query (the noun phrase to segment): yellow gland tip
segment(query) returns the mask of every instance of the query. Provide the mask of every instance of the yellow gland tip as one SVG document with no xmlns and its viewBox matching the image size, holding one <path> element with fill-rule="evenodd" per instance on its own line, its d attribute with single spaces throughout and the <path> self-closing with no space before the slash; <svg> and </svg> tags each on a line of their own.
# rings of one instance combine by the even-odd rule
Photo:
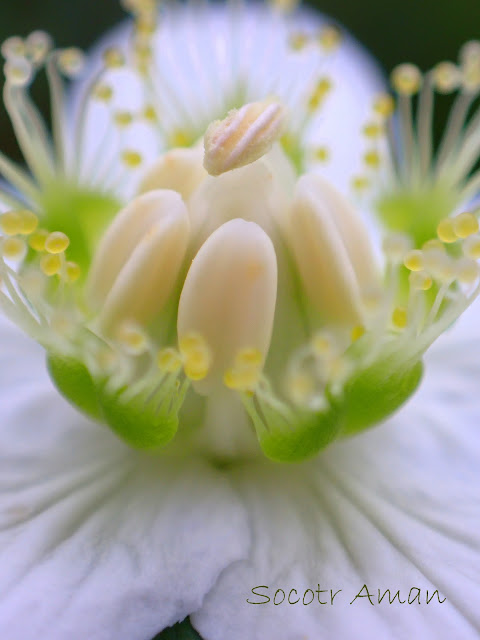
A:
<svg viewBox="0 0 480 640">
<path fill-rule="evenodd" d="M 45 241 L 45 250 L 50 254 L 59 254 L 64 252 L 68 248 L 70 241 L 67 235 L 62 232 L 54 232 L 49 234 Z"/>
<path fill-rule="evenodd" d="M 460 69 L 452 62 L 445 61 L 436 65 L 432 71 L 433 82 L 436 90 L 440 93 L 447 94 L 456 90 L 459 86 L 461 78 Z"/>
<path fill-rule="evenodd" d="M 183 359 L 185 375 L 192 380 L 197 381 L 204 379 L 207 375 L 209 371 L 211 363 L 211 352 L 204 338 L 199 333 L 191 332 L 182 337 L 179 342 L 179 349 Z"/>
<path fill-rule="evenodd" d="M 304 49 L 309 42 L 309 38 L 307 34 L 301 32 L 297 32 L 290 35 L 289 40 L 289 45 L 292 50 L 297 51 Z"/>
<path fill-rule="evenodd" d="M 14 236 L 21 233 L 22 225 L 22 220 L 19 211 L 9 211 L 1 215 L 0 220 L 0 228 L 2 232 L 6 235 L 10 236 Z"/>
<path fill-rule="evenodd" d="M 462 245 L 463 252 L 466 257 L 476 260 L 480 259 L 480 236 L 471 236 L 466 238 Z"/>
<path fill-rule="evenodd" d="M 404 258 L 403 262 L 405 267 L 411 271 L 420 271 L 424 269 L 424 257 L 422 251 L 418 250 L 413 250 L 408 252 Z"/>
<path fill-rule="evenodd" d="M 398 94 L 406 96 L 412 96 L 418 92 L 422 84 L 422 75 L 419 69 L 416 65 L 406 63 L 397 66 L 393 71 L 391 75 L 391 82 L 392 86 Z"/>
<path fill-rule="evenodd" d="M 477 219 L 475 215 L 471 213 L 466 212 L 460 214 L 453 219 L 453 223 L 454 231 L 457 237 L 463 239 L 478 233 L 479 229 L 479 224 Z"/>
<path fill-rule="evenodd" d="M 83 70 L 85 63 L 85 54 L 79 49 L 73 47 L 65 49 L 58 54 L 58 66 L 62 73 L 63 73 L 67 76 L 74 76 L 78 74 Z"/>
<path fill-rule="evenodd" d="M 252 348 L 248 348 L 242 350 L 237 353 L 235 360 L 235 364 L 239 366 L 261 366 L 263 361 L 263 355 L 261 351 L 257 349 Z"/>
<path fill-rule="evenodd" d="M 230 389 L 238 391 L 253 391 L 257 385 L 260 379 L 260 371 L 258 367 L 254 366 L 244 366 L 246 367 L 233 368 L 226 371 L 223 379 L 226 386 Z"/>
<path fill-rule="evenodd" d="M 38 226 L 39 222 L 38 218 L 32 211 L 28 210 L 21 210 L 19 213 L 21 221 L 21 225 L 20 234 L 25 235 L 30 235 L 35 232 Z"/>
<path fill-rule="evenodd" d="M 479 276 L 480 270 L 478 263 L 474 260 L 469 258 L 460 258 L 456 264 L 456 277 L 460 283 L 470 285 L 476 282 Z"/>
<path fill-rule="evenodd" d="M 47 239 L 49 235 L 48 231 L 40 229 L 35 232 L 29 237 L 29 245 L 34 251 L 40 252 L 45 250 L 45 244 Z"/>
<path fill-rule="evenodd" d="M 357 341 L 364 335 L 366 331 L 364 326 L 362 325 L 358 325 L 352 328 L 350 338 L 351 336 L 351 342 L 353 343 Z"/>
<path fill-rule="evenodd" d="M 125 351 L 131 355 L 139 355 L 144 354 L 148 347 L 148 339 L 144 331 L 136 325 L 125 322 L 116 328 L 114 335 L 116 340 L 125 350 Z"/>
<path fill-rule="evenodd" d="M 2 252 L 3 256 L 7 259 L 16 260 L 21 260 L 25 256 L 26 250 L 26 246 L 24 241 L 20 238 L 12 236 L 5 239 L 2 244 Z"/>
<path fill-rule="evenodd" d="M 116 125 L 121 128 L 125 128 L 132 124 L 134 119 L 133 114 L 127 111 L 118 111 L 113 116 L 113 120 Z"/>
<path fill-rule="evenodd" d="M 454 221 L 450 218 L 446 218 L 439 223 L 437 227 L 437 233 L 438 237 L 442 242 L 447 243 L 453 243 L 457 241 L 457 236 L 455 230 Z"/>
<path fill-rule="evenodd" d="M 181 369 L 183 362 L 182 358 L 180 354 L 175 348 L 169 347 L 170 348 L 165 348 L 159 351 L 157 355 L 157 363 L 158 367 L 162 373 L 177 373 Z"/>
<path fill-rule="evenodd" d="M 65 266 L 67 280 L 71 283 L 75 282 L 80 278 L 81 274 L 81 269 L 78 264 L 74 262 L 68 261 Z"/>
<path fill-rule="evenodd" d="M 41 257 L 40 262 L 40 269 L 46 276 L 50 277 L 59 274 L 61 270 L 62 264 L 61 258 L 59 254 L 46 254 Z"/>
<path fill-rule="evenodd" d="M 293 402 L 298 405 L 305 405 L 310 401 L 315 391 L 315 381 L 308 373 L 296 373 L 289 378 L 288 383 L 288 392 Z"/>
<path fill-rule="evenodd" d="M 365 125 L 363 129 L 363 133 L 367 138 L 372 139 L 376 139 L 380 137 L 384 132 L 383 127 L 379 124 L 374 122 L 370 122 Z"/>
<path fill-rule="evenodd" d="M 311 344 L 314 354 L 318 356 L 323 357 L 329 354 L 333 351 L 334 344 L 334 340 L 332 336 L 325 332 L 319 331 L 312 337 Z"/>
<path fill-rule="evenodd" d="M 327 163 L 330 158 L 330 151 L 328 147 L 322 146 L 321 147 L 317 147 L 314 151 L 314 160 L 318 162 L 325 163 L 326 161 Z"/>
<path fill-rule="evenodd" d="M 399 329 L 403 329 L 407 326 L 408 320 L 408 315 L 406 307 L 397 307 L 393 310 L 392 317 L 392 323 L 395 328 Z"/>
<path fill-rule="evenodd" d="M 410 285 L 414 290 L 421 291 L 426 291 L 430 289 L 432 285 L 432 279 L 430 275 L 424 271 L 414 271 L 410 273 L 409 279 Z"/>
</svg>

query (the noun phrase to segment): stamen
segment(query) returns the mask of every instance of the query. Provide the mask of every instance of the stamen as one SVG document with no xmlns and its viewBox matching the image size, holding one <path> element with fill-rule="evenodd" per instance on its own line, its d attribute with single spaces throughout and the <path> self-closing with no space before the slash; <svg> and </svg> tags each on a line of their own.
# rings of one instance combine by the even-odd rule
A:
<svg viewBox="0 0 480 640">
<path fill-rule="evenodd" d="M 56 254 L 46 254 L 41 257 L 40 262 L 40 267 L 42 271 L 46 276 L 51 277 L 60 273 L 62 266 L 62 262 L 60 254 L 54 253 Z"/>
<path fill-rule="evenodd" d="M 157 363 L 158 367 L 162 373 L 175 373 L 179 372 L 182 367 L 183 363 L 183 359 L 180 353 L 176 349 L 172 348 L 167 348 L 160 350 L 157 356 Z"/>
<path fill-rule="evenodd" d="M 183 363 L 185 374 L 189 379 L 196 381 L 204 379 L 208 374 L 212 360 L 211 352 L 205 340 L 200 334 L 194 333 L 188 333 L 179 340 L 179 349 L 183 359 Z"/>
<path fill-rule="evenodd" d="M 59 254 L 64 252 L 68 247 L 70 243 L 68 236 L 62 232 L 54 232 L 49 234 L 45 241 L 45 250 L 50 254 Z"/>
<path fill-rule="evenodd" d="M 21 239 L 17 237 L 7 237 L 2 241 L 1 246 L 3 257 L 7 259 L 19 261 L 23 259 L 26 253 L 27 249 L 25 242 Z"/>
<path fill-rule="evenodd" d="M 440 240 L 445 243 L 453 243 L 457 241 L 457 233 L 456 235 L 453 219 L 449 218 L 446 218 L 439 223 L 437 227 L 437 234 Z"/>
<path fill-rule="evenodd" d="M 454 231 L 457 237 L 463 239 L 464 239 L 479 232 L 479 224 L 476 216 L 471 213 L 466 212 L 461 214 L 457 216 L 453 219 L 453 223 Z"/>
<path fill-rule="evenodd" d="M 392 314 L 392 323 L 395 328 L 401 330 L 405 329 L 408 323 L 408 313 L 406 307 L 396 307 Z"/>
<path fill-rule="evenodd" d="M 73 48 L 68 48 L 58 52 L 58 66 L 62 73 L 67 77 L 75 77 L 83 71 L 86 62 L 84 53 L 80 49 L 72 47 Z"/>
<path fill-rule="evenodd" d="M 114 337 L 127 354 L 134 356 L 140 356 L 148 350 L 149 342 L 148 338 L 143 329 L 137 325 L 127 322 L 120 324 L 115 331 Z"/>
</svg>

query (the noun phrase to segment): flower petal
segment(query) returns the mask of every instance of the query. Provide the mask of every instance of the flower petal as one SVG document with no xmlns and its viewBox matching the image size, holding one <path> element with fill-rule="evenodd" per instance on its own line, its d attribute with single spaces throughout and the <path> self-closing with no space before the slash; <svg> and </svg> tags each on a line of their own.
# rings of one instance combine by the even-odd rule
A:
<svg viewBox="0 0 480 640">
<path fill-rule="evenodd" d="M 192 618 L 193 624 L 207 640 L 238 640 L 274 637 L 278 640 L 317 637 L 355 638 L 361 640 L 377 637 L 461 638 L 475 640 L 480 630 L 478 603 L 480 596 L 480 510 L 478 506 L 478 467 L 480 460 L 478 381 L 480 361 L 478 349 L 472 348 L 471 333 L 459 326 L 434 351 L 427 364 L 427 375 L 419 393 L 397 416 L 378 429 L 332 447 L 314 462 L 286 475 L 284 469 L 251 468 L 239 470 L 233 479 L 249 510 L 254 541 L 248 557 L 225 571 L 201 608 Z M 276 589 L 297 589 L 301 599 L 306 588 L 317 589 L 327 589 L 319 597 L 328 604 L 320 605 L 317 600 L 310 605 L 272 604 Z M 382 595 L 389 588 L 392 598 L 398 589 L 405 604 L 388 604 L 388 593 L 378 605 L 378 589 Z M 245 601 L 266 602 L 251 591 L 258 585 L 269 586 L 257 591 L 272 598 L 268 604 L 251 605 Z M 373 607 L 366 597 L 355 598 L 365 583 L 372 594 Z M 436 595 L 426 604 L 427 588 L 430 599 L 436 588 L 446 601 L 440 605 Z M 339 592 L 332 606 L 329 589 Z M 419 588 L 421 605 L 414 598 Z"/>
<path fill-rule="evenodd" d="M 164 458 L 160 460 L 132 453 L 103 428 L 79 417 L 54 391 L 46 375 L 41 351 L 2 320 L 0 327 L 3 345 L 0 361 L 0 404 L 2 411 L 0 434 L 0 636 L 29 640 L 41 637 L 57 640 L 90 638 L 94 640 L 144 640 L 198 608 L 222 569 L 245 553 L 248 540 L 243 512 L 223 475 L 199 461 Z"/>
</svg>

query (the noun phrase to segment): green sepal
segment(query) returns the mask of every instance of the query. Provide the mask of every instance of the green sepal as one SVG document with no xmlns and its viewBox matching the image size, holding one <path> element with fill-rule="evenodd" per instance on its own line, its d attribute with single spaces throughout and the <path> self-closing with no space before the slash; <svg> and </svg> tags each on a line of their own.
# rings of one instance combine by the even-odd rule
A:
<svg viewBox="0 0 480 640">
<path fill-rule="evenodd" d="M 161 632 L 152 639 L 154 640 L 202 640 L 201 636 L 196 631 L 191 625 L 189 618 L 184 620 L 184 621 L 166 629 Z"/>
<path fill-rule="evenodd" d="M 254 424 L 260 445 L 264 453 L 269 459 L 279 462 L 299 462 L 314 456 L 334 440 L 338 436 L 342 423 L 342 409 L 340 405 L 315 412 L 295 411 L 287 407 L 277 409 L 264 402 L 259 404 L 259 412 L 255 409 L 254 400 L 248 399 L 245 404 Z"/>
<path fill-rule="evenodd" d="M 178 415 L 187 387 L 185 383 L 180 387 L 167 383 L 167 388 L 160 391 L 161 397 L 151 388 L 147 388 L 131 397 L 128 387 L 115 392 L 109 391 L 107 386 L 99 389 L 98 397 L 104 420 L 117 435 L 132 447 L 143 450 L 154 450 L 163 447 L 173 438 L 177 431 L 179 422 Z"/>
<path fill-rule="evenodd" d="M 417 389 L 423 374 L 423 365 L 420 360 L 400 366 L 390 359 L 376 361 L 368 368 L 360 371 L 348 381 L 343 390 L 342 396 L 338 399 L 343 411 L 343 424 L 341 432 L 342 437 L 352 435 L 381 422 L 397 410 Z"/>
<path fill-rule="evenodd" d="M 57 389 L 68 402 L 85 414 L 96 421 L 103 421 L 102 412 L 98 400 L 96 386 L 87 368 L 79 360 L 50 353 L 47 356 L 47 367 L 49 374 Z"/>
</svg>

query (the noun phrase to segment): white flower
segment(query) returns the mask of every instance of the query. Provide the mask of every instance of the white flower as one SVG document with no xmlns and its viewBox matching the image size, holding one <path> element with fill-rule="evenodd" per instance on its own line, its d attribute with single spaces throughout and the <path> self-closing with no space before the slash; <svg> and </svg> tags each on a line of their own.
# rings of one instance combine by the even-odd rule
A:
<svg viewBox="0 0 480 640">
<path fill-rule="evenodd" d="M 478 113 L 465 124 L 467 109 L 479 92 L 480 51 L 475 42 L 463 48 L 460 64 L 444 63 L 423 76 L 413 65 L 399 66 L 391 76 L 400 107 L 400 136 L 392 134 L 394 101 L 364 69 L 366 62 L 353 44 L 309 13 L 288 14 L 293 7 L 171 5 L 158 15 L 153 0 L 128 0 L 136 21 L 126 46 L 104 50 L 100 68 L 84 81 L 74 121 L 67 117 L 62 76 L 79 72 L 83 56 L 76 50 L 55 51 L 44 33 L 5 42 L 6 101 L 30 174 L 0 156 L 0 169 L 9 184 L 2 189 L 0 302 L 6 314 L 47 350 L 49 377 L 85 418 L 65 403 L 48 378 L 40 349 L 2 319 L 0 464 L 0 631 L 19 640 L 41 637 L 143 640 L 187 616 L 206 640 L 404 637 L 475 639 L 480 628 L 478 613 L 480 555 L 476 473 L 480 452 L 474 427 L 480 410 L 475 399 L 478 330 L 474 313 L 469 309 L 452 332 L 441 336 L 478 295 L 480 243 L 476 213 L 464 204 L 476 189 Z M 459 89 L 458 106 L 436 159 L 428 145 L 433 92 Z M 52 93 L 53 144 L 28 97 L 29 83 L 44 66 Z M 373 206 L 365 190 L 371 186 L 379 216 L 392 232 L 384 239 L 382 260 L 358 210 Z M 358 433 L 390 416 L 419 386 L 423 354 L 437 338 L 416 397 L 378 430 Z M 412 96 L 420 89 L 417 131 L 412 125 Z M 398 591 L 403 604 L 385 604 Z"/>
</svg>

